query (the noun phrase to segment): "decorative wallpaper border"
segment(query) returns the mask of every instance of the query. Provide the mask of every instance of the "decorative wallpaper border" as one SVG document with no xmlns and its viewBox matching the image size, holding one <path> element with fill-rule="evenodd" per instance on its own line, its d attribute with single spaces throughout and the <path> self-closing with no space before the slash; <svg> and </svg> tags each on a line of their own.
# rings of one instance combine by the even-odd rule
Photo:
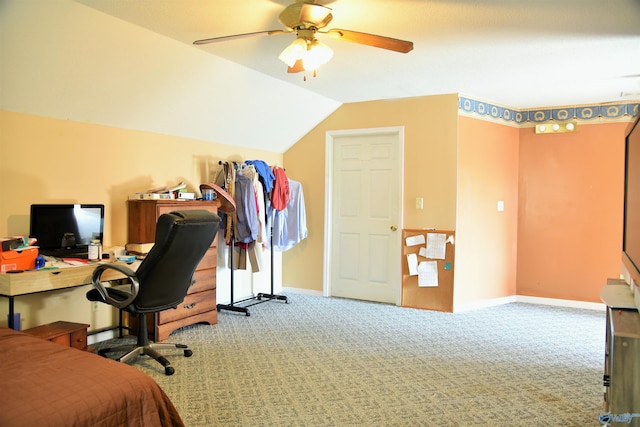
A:
<svg viewBox="0 0 640 427">
<path fill-rule="evenodd" d="M 575 120 L 586 122 L 598 120 L 629 121 L 638 116 L 640 112 L 640 102 L 636 101 L 628 103 L 610 103 L 598 105 L 590 105 L 520 110 L 473 99 L 465 96 L 459 96 L 458 109 L 464 114 L 482 116 L 483 119 L 504 122 L 518 127 L 535 126 L 535 124 L 552 120 L 562 121 Z"/>
</svg>

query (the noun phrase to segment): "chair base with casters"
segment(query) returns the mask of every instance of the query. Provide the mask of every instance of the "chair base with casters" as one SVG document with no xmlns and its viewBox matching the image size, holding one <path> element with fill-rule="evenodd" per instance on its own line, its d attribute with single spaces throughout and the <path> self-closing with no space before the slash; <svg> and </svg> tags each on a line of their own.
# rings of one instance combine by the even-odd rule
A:
<svg viewBox="0 0 640 427">
<path fill-rule="evenodd" d="M 220 218 L 215 214 L 205 210 L 187 210 L 162 214 L 158 219 L 154 246 L 135 271 L 125 265 L 114 263 L 101 263 L 94 269 L 92 279 L 93 289 L 87 292 L 87 299 L 108 304 L 137 318 L 137 342 L 134 348 L 115 360 L 126 362 L 137 356 L 148 355 L 164 367 L 166 375 L 172 375 L 175 371 L 169 361 L 157 350 L 164 349 L 181 349 L 187 358 L 193 354 L 187 345 L 168 343 L 153 343 L 148 336 L 147 315 L 153 316 L 165 310 L 174 309 L 183 302 L 189 288 L 193 284 L 195 270 L 212 243 L 219 228 Z M 110 282 L 101 282 L 101 276 L 108 270 L 116 270 L 125 279 L 117 279 L 120 285 Z M 98 352 L 103 356 L 111 350 L 106 349 Z"/>
<path fill-rule="evenodd" d="M 193 353 L 186 344 L 170 343 L 156 343 L 149 340 L 146 319 L 146 314 L 137 315 L 139 328 L 137 335 L 137 341 L 133 348 L 126 346 L 130 350 L 113 360 L 120 362 L 127 363 L 137 356 L 141 356 L 146 355 L 151 357 L 163 366 L 167 376 L 172 375 L 176 372 L 167 358 L 158 352 L 158 350 L 164 350 L 179 349 L 183 350 L 184 357 L 191 357 Z M 108 353 L 113 352 L 121 347 L 115 348 L 106 348 L 98 350 L 98 354 L 106 358 Z"/>
</svg>

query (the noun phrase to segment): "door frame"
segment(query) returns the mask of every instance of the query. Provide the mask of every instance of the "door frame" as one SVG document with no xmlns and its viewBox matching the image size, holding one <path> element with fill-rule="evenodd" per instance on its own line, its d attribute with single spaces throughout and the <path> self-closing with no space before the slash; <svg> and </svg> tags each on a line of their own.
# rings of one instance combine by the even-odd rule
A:
<svg viewBox="0 0 640 427">
<path fill-rule="evenodd" d="M 346 136 L 367 135 L 395 134 L 398 140 L 397 166 L 399 175 L 399 186 L 398 191 L 400 195 L 398 211 L 398 228 L 397 239 L 401 241 L 404 215 L 403 207 L 404 193 L 404 126 L 399 126 L 388 127 L 368 128 L 330 131 L 326 131 L 325 142 L 325 197 L 324 230 L 323 285 L 323 296 L 327 297 L 331 296 L 331 284 L 332 252 L 331 239 L 333 227 L 332 218 L 333 190 L 333 156 L 336 137 Z M 396 305 L 402 305 L 401 260 L 402 247 L 400 243 L 400 250 L 397 254 L 397 260 L 398 287 L 396 295 Z"/>
</svg>

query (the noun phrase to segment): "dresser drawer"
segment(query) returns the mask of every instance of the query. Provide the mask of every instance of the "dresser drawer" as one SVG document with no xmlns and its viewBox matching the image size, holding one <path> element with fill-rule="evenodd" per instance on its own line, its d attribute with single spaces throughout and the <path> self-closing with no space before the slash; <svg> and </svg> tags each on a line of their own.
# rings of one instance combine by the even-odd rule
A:
<svg viewBox="0 0 640 427">
<path fill-rule="evenodd" d="M 208 311 L 216 310 L 216 290 L 210 290 L 202 292 L 187 295 L 183 302 L 175 309 L 164 310 L 158 314 L 158 323 L 163 324 L 191 316 Z"/>
<path fill-rule="evenodd" d="M 194 283 L 190 287 L 188 293 L 192 294 L 208 290 L 212 290 L 216 289 L 216 268 L 211 268 L 213 269 L 199 270 L 196 271 L 194 277 Z"/>
<path fill-rule="evenodd" d="M 216 268 L 217 264 L 217 249 L 212 247 L 213 248 L 209 248 L 200 262 L 197 267 L 197 270 Z"/>
<path fill-rule="evenodd" d="M 170 333 L 177 329 L 190 325 L 201 323 L 207 323 L 212 325 L 217 323 L 216 290 L 217 238 L 214 238 L 212 244 L 199 264 L 193 277 L 194 282 L 190 287 L 184 301 L 175 309 L 169 309 L 152 316 L 147 316 L 150 339 L 157 341 L 167 339 Z M 145 243 L 154 241 L 157 221 L 160 215 L 174 211 L 183 210 L 203 209 L 216 214 L 221 203 L 217 201 L 129 200 L 127 204 L 127 238 L 129 243 Z M 129 326 L 135 329 L 137 321 L 134 315 L 129 320 Z M 90 283 L 91 270 L 85 273 Z"/>
</svg>

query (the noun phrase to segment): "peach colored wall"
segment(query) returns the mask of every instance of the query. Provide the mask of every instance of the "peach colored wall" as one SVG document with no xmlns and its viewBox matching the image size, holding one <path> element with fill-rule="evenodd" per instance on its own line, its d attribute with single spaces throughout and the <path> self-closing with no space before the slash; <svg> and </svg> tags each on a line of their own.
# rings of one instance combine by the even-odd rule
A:
<svg viewBox="0 0 640 427">
<path fill-rule="evenodd" d="M 302 183 L 304 191 L 309 237 L 296 247 L 283 253 L 283 286 L 319 291 L 323 289 L 324 225 L 325 193 L 325 143 L 327 131 L 398 126 L 404 126 L 404 161 L 403 228 L 419 228 L 434 227 L 444 229 L 455 229 L 456 195 L 457 94 L 357 103 L 344 105 L 317 126 L 284 154 L 284 162 L 288 176 Z M 415 197 L 424 197 L 424 210 L 416 210 Z"/>
<path fill-rule="evenodd" d="M 599 293 L 607 278 L 619 276 L 621 263 L 624 166 L 624 132 L 628 123 L 582 124 L 575 133 L 536 135 L 533 128 L 520 129 L 520 148 L 517 286 L 517 294 L 521 295 L 593 302 L 600 302 Z"/>
<path fill-rule="evenodd" d="M 105 205 L 105 247 L 126 244 L 126 201 L 127 194 L 184 181 L 190 189 L 197 191 L 200 183 L 209 181 L 212 174 L 218 170 L 218 160 L 243 160 L 249 158 L 263 159 L 270 164 L 282 164 L 282 154 L 159 134 L 42 117 L 0 110 L 0 184 L 4 190 L 0 208 L 0 236 L 29 234 L 29 211 L 31 203 L 100 203 Z M 111 319 L 107 316 L 97 318 L 102 312 L 92 313 L 84 295 L 85 287 L 71 290 L 47 293 L 46 299 L 38 295 L 16 298 L 16 310 L 23 315 L 23 328 L 58 320 L 65 320 L 92 324 L 92 329 L 111 325 Z M 0 299 L 0 325 L 6 319 L 7 309 L 6 300 Z M 256 281 L 268 280 L 266 273 L 253 274 Z M 222 288 L 226 286 L 225 275 L 217 281 Z"/>
<path fill-rule="evenodd" d="M 457 218 L 454 289 L 454 311 L 478 301 L 515 295 L 516 286 L 517 228 L 518 196 L 518 128 L 462 116 L 459 117 L 458 154 Z M 504 212 L 497 211 L 497 201 L 504 201 Z"/>
<path fill-rule="evenodd" d="M 242 160 L 250 157 L 262 159 L 271 164 L 282 164 L 282 154 L 260 150 L 250 150 L 232 146 L 146 132 L 129 130 L 9 112 L 0 110 L 0 124 L 2 142 L 0 150 L 0 178 L 3 185 L 3 202 L 0 206 L 0 235 L 28 233 L 30 203 L 104 203 L 106 208 L 105 245 L 122 245 L 126 239 L 126 200 L 128 194 L 184 181 L 190 189 L 198 192 L 199 183 L 208 181 L 218 169 L 218 160 Z"/>
</svg>

